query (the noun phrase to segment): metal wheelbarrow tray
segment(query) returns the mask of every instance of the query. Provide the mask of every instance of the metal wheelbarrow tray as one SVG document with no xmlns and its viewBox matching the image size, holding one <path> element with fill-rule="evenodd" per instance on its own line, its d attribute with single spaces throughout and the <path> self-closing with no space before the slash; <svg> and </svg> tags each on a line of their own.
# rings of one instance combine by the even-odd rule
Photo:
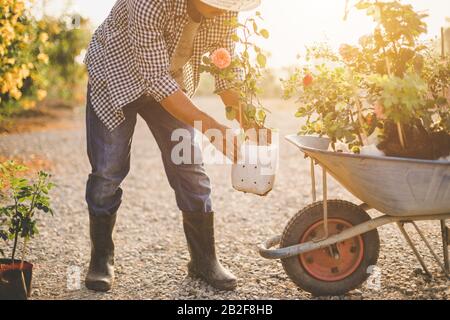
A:
<svg viewBox="0 0 450 320">
<path fill-rule="evenodd" d="M 273 237 L 259 246 L 259 251 L 262 256 L 269 259 L 281 259 L 287 273 L 298 286 L 316 295 L 330 295 L 343 294 L 358 286 L 370 276 L 351 264 L 360 264 L 366 259 L 377 262 L 379 245 L 377 228 L 395 222 L 421 264 L 426 274 L 431 275 L 417 249 L 403 226 L 408 223 L 412 224 L 448 278 L 450 272 L 448 252 L 449 238 L 449 230 L 445 221 L 450 218 L 450 163 L 446 161 L 432 161 L 387 157 L 365 156 L 327 151 L 329 143 L 326 138 L 291 135 L 285 138 L 300 149 L 311 161 L 311 177 L 313 205 L 306 208 L 290 221 L 282 236 Z M 415 221 L 436 220 L 441 222 L 441 227 L 444 252 L 443 264 L 415 222 Z M 363 202 L 356 209 L 354 204 L 343 201 L 329 201 L 327 191 L 327 174 L 331 175 L 346 189 Z M 320 204 L 316 202 L 315 164 L 321 165 L 323 172 L 323 200 Z M 361 245 L 360 252 L 352 256 L 340 251 L 344 250 L 346 241 L 353 241 L 353 246 Z M 316 229 L 312 231 L 314 238 L 299 234 L 292 236 L 292 232 L 306 233 L 308 225 L 303 228 L 298 223 L 316 224 Z M 385 215 L 372 219 L 365 212 L 372 207 Z M 343 206 L 353 214 L 341 210 L 341 215 L 332 211 Z M 340 231 L 333 227 L 333 223 L 337 225 L 341 224 Z M 357 215 L 365 215 L 364 220 L 358 220 Z M 349 219 L 354 221 L 364 221 L 361 223 L 349 222 Z M 321 210 L 319 220 L 316 210 Z M 281 248 L 271 249 L 279 244 Z M 295 243 L 296 235 L 300 241 Z M 340 272 L 342 277 L 335 277 Z M 328 253 L 324 257 L 324 250 Z M 361 274 L 356 276 L 352 272 Z M 328 266 L 331 271 L 327 273 Z"/>
</svg>

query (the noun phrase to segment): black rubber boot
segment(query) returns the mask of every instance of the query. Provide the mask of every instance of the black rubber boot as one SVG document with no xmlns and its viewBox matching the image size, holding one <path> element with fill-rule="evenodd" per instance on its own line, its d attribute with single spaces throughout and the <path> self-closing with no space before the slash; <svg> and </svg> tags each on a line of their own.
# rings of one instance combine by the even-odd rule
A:
<svg viewBox="0 0 450 320">
<path fill-rule="evenodd" d="M 214 214 L 210 213 L 206 214 L 202 213 L 183 213 L 183 224 L 189 250 L 191 256 L 191 260 L 188 265 L 189 276 L 199 278 L 205 281 L 216 289 L 230 291 L 236 289 L 237 284 L 237 280 L 235 276 L 221 265 L 216 256 L 214 232 Z"/>
<path fill-rule="evenodd" d="M 96 291 L 105 292 L 110 290 L 113 284 L 114 278 L 114 245 L 112 237 L 114 227 L 116 220 L 116 214 L 112 215 L 96 216 L 90 215 L 90 227 L 91 249 L 91 259 L 88 273 L 86 277 L 85 284 L 88 289 Z"/>
</svg>

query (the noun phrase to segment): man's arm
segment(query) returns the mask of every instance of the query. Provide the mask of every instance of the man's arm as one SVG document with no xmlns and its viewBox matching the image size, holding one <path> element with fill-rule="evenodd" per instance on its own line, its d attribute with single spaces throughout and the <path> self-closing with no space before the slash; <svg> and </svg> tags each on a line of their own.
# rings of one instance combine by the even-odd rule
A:
<svg viewBox="0 0 450 320">
<path fill-rule="evenodd" d="M 205 134 L 208 130 L 213 129 L 219 130 L 222 135 L 222 141 L 211 141 L 222 153 L 230 159 L 235 162 L 237 161 L 237 139 L 233 136 L 231 141 L 227 140 L 229 132 L 227 131 L 229 128 L 219 123 L 213 118 L 195 106 L 193 102 L 180 90 L 161 101 L 161 104 L 165 110 L 177 119 L 193 127 L 196 121 L 201 121 L 202 125 L 202 133 Z"/>
<path fill-rule="evenodd" d="M 139 71 L 146 85 L 146 89 L 147 93 L 154 97 L 157 103 L 179 90 L 178 83 L 170 76 L 169 69 L 170 64 L 168 51 L 163 33 L 166 17 L 165 6 L 164 1 L 159 0 L 149 1 L 131 0 L 128 9 L 129 17 L 128 36 L 135 53 L 134 57 L 130 57 L 130 59 L 136 59 Z"/>
<path fill-rule="evenodd" d="M 131 2 L 129 9 L 129 37 L 134 49 L 140 72 L 147 86 L 146 91 L 172 115 L 177 119 L 188 125 L 193 126 L 195 121 L 202 121 L 203 133 L 210 129 L 220 129 L 225 139 L 227 127 L 220 124 L 215 120 L 195 106 L 193 102 L 181 91 L 177 83 L 171 76 L 169 72 L 170 62 L 167 48 L 163 34 L 165 20 L 164 1 L 160 0 L 148 1 L 143 1 L 135 0 Z M 234 147 L 229 150 L 219 150 L 232 159 L 234 158 Z"/>
</svg>

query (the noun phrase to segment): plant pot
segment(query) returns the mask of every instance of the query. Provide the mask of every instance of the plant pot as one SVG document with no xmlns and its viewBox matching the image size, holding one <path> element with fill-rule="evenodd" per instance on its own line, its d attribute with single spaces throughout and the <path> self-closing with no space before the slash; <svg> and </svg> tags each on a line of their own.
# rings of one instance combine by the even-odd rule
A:
<svg viewBox="0 0 450 320">
<path fill-rule="evenodd" d="M 331 142 L 331 139 L 327 138 L 328 137 L 310 136 L 301 136 L 299 135 L 296 139 L 299 143 L 300 144 L 307 147 L 316 149 L 321 150 L 328 150 Z"/>
<path fill-rule="evenodd" d="M 10 259 L 0 259 L 0 300 L 25 300 L 30 297 L 31 293 L 32 283 L 32 275 L 33 265 L 27 262 L 24 262 L 22 267 L 20 260 L 16 262 L 13 266 Z"/>
<path fill-rule="evenodd" d="M 241 156 L 239 162 L 232 166 L 232 184 L 234 189 L 245 193 L 249 193 L 261 196 L 266 196 L 274 188 L 276 174 L 278 167 L 278 147 L 273 145 L 267 146 L 259 146 L 248 144 L 244 144 L 241 150 Z"/>
</svg>

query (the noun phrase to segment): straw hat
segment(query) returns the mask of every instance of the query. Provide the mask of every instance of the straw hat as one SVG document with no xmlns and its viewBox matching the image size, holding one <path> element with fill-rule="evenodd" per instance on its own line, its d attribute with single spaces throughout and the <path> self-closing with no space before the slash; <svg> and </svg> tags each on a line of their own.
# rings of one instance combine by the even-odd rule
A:
<svg viewBox="0 0 450 320">
<path fill-rule="evenodd" d="M 256 8 L 261 4 L 261 0 L 199 0 L 202 2 L 206 4 L 223 10 L 230 11 L 246 11 L 251 10 Z"/>
</svg>

